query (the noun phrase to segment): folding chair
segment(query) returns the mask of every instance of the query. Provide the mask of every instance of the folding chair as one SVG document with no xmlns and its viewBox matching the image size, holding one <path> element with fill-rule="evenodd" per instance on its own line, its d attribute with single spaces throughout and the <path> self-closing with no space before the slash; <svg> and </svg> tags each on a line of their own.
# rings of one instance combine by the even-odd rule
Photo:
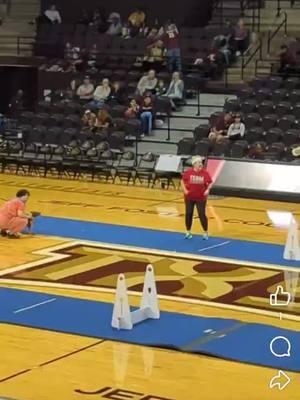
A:
<svg viewBox="0 0 300 400">
<path fill-rule="evenodd" d="M 116 166 L 116 171 L 115 175 L 113 179 L 113 183 L 115 183 L 116 178 L 120 178 L 119 179 L 122 184 L 124 181 L 128 184 L 129 184 L 131 179 L 133 179 L 133 173 L 134 175 L 136 161 L 134 152 L 130 151 L 129 151 L 122 153 L 120 157 Z"/>
<path fill-rule="evenodd" d="M 150 187 L 150 184 L 154 177 L 156 161 L 156 157 L 152 152 L 148 152 L 141 156 L 141 157 L 135 170 L 133 174 L 133 178 L 134 184 L 135 184 L 137 180 L 138 180 L 141 185 L 145 180 L 147 182 L 147 186 Z"/>
</svg>

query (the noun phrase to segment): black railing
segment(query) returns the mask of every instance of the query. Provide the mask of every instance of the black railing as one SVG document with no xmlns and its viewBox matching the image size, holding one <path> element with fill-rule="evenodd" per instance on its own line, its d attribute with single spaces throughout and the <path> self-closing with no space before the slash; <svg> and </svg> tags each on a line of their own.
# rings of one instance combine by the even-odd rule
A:
<svg viewBox="0 0 300 400">
<path fill-rule="evenodd" d="M 242 14 L 245 19 L 245 11 L 250 10 L 252 10 L 252 15 L 248 17 L 251 19 L 251 27 L 252 31 L 260 32 L 260 28 L 261 12 L 260 13 L 261 7 L 261 0 L 256 0 L 256 3 L 252 0 L 242 0 L 241 2 L 241 6 Z"/>
<path fill-rule="evenodd" d="M 300 4 L 297 4 L 296 0 L 290 0 L 290 7 L 293 8 L 299 9 L 300 8 Z"/>
<path fill-rule="evenodd" d="M 6 9 L 7 15 L 9 15 L 11 7 L 11 0 L 0 0 L 0 4 L 2 4 L 6 5 Z"/>
<path fill-rule="evenodd" d="M 243 56 L 242 58 L 241 75 L 241 79 L 244 80 L 244 76 L 245 70 L 246 68 L 249 64 L 254 58 L 258 53 L 260 61 L 262 58 L 262 41 L 263 40 L 259 39 L 259 42 L 252 52 L 251 53 L 251 48 L 248 55 L 249 56 Z"/>
<path fill-rule="evenodd" d="M 21 51 L 28 51 L 32 52 L 34 48 L 34 46 L 35 38 L 31 36 L 17 36 L 17 55 L 20 55 Z M 23 45 L 31 45 L 31 47 L 29 48 L 24 48 Z M 32 43 L 30 43 L 26 40 L 32 40 Z"/>
<path fill-rule="evenodd" d="M 218 10 L 220 10 L 220 23 L 222 27 L 224 23 L 223 13 L 224 7 L 223 0 L 215 0 L 213 1 L 212 16 L 213 16 L 215 11 Z"/>
<path fill-rule="evenodd" d="M 286 37 L 287 35 L 287 13 L 284 11 L 282 11 L 278 16 L 282 15 L 284 16 L 283 20 L 279 24 L 273 32 L 270 30 L 269 29 L 268 34 L 267 49 L 268 55 L 270 52 L 270 50 L 272 41 L 283 26 L 284 29 L 284 33 Z"/>
<path fill-rule="evenodd" d="M 277 0 L 277 16 L 279 16 L 281 12 L 281 0 Z"/>
<path fill-rule="evenodd" d="M 230 8 L 225 6 L 227 4 L 222 0 L 215 0 L 213 6 L 213 13 L 218 10 L 219 12 L 219 24 L 222 26 L 230 24 L 230 19 L 236 18 L 240 16 L 247 20 L 250 26 L 252 31 L 260 31 L 260 23 L 261 15 L 260 11 L 261 5 L 261 0 L 242 0 L 238 2 L 239 8 L 234 7 Z M 232 10 L 232 15 L 224 12 L 225 8 L 228 12 L 228 10 Z M 251 15 L 246 15 L 246 12 L 251 10 Z M 240 15 L 236 15 L 236 11 L 240 11 Z"/>
<path fill-rule="evenodd" d="M 258 70 L 260 61 L 261 62 L 269 62 L 271 70 L 272 70 L 273 64 L 279 63 L 279 60 L 277 59 L 273 59 L 267 58 L 269 59 L 260 59 L 256 60 L 255 65 L 255 76 L 258 76 Z M 260 73 L 260 75 L 263 75 L 270 76 L 271 73 L 273 75 L 272 71 L 269 71 L 264 74 Z"/>
</svg>

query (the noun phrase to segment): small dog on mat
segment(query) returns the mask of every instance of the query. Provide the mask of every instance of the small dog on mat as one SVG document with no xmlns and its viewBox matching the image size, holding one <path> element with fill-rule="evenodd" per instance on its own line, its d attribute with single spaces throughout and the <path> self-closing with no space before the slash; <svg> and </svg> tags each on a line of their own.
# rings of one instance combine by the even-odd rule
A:
<svg viewBox="0 0 300 400">
<path fill-rule="evenodd" d="M 32 233 L 31 229 L 32 229 L 34 219 L 40 216 L 41 214 L 40 212 L 34 211 L 32 213 L 31 211 L 32 218 L 28 219 L 28 225 L 27 223 L 28 232 Z"/>
</svg>

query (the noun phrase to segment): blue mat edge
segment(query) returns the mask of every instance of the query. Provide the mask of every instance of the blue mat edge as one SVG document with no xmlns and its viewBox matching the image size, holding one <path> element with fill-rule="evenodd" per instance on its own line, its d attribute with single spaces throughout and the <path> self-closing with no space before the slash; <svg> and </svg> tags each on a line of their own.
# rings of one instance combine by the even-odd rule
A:
<svg viewBox="0 0 300 400">
<path fill-rule="evenodd" d="M 122 338 L 104 338 L 100 336 L 96 336 L 80 333 L 63 330 L 57 330 L 28 324 L 20 322 L 20 323 L 4 320 L 0 320 L 0 323 L 15 326 L 19 326 L 34 329 L 39 329 L 43 331 L 47 331 L 67 334 L 94 339 L 103 339 L 104 341 L 108 341 L 126 343 L 136 346 L 152 347 L 176 351 L 188 354 L 195 354 L 227 361 L 249 365 L 273 369 L 278 369 L 278 367 L 269 365 L 242 360 L 238 360 L 229 356 L 223 357 L 210 351 L 208 352 L 202 350 L 200 351 L 195 349 L 188 350 L 183 347 L 156 343 L 148 344 L 146 343 L 142 344 Z M 253 326 L 258 325 L 266 327 L 273 327 L 269 325 L 244 321 L 219 317 L 211 317 L 207 316 L 203 317 L 190 314 L 174 312 L 175 311 L 162 311 L 161 314 L 181 315 L 190 318 L 202 318 L 216 320 L 222 320 L 236 322 L 240 322 L 244 325 Z M 104 304 L 113 307 L 113 304 L 109 302 L 105 302 L 96 300 L 82 299 L 70 296 L 60 295 L 55 295 L 57 298 L 83 302 L 88 303 L 94 303 Z M 51 294 L 25 290 L 12 288 L 1 287 L 0 292 L 7 290 L 11 292 L 25 292 L 28 294 L 32 295 L 39 294 L 37 295 L 51 296 Z M 286 367 L 284 370 L 297 373 L 300 372 L 300 368 L 292 368 Z M 276 327 L 274 327 L 283 331 L 296 333 L 300 333 L 300 332 Z M 136 308 L 132 307 L 130 308 L 133 310 Z"/>
</svg>

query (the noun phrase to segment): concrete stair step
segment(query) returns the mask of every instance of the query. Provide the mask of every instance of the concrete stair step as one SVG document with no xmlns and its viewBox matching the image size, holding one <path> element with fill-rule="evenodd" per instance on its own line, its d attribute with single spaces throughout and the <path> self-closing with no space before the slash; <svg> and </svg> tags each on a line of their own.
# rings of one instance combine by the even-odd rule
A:
<svg viewBox="0 0 300 400">
<path fill-rule="evenodd" d="M 222 16 L 226 18 L 228 15 L 228 17 L 235 16 L 238 18 L 240 15 L 240 10 L 234 9 L 226 9 L 220 10 L 222 9 L 216 9 L 213 13 L 213 17 L 216 16 Z"/>
<path fill-rule="evenodd" d="M 277 9 L 278 2 L 276 0 L 274 1 L 266 1 L 265 4 L 265 9 Z M 280 1 L 280 4 L 281 8 L 289 9 L 290 7 L 290 1 L 286 0 L 287 1 Z"/>
<path fill-rule="evenodd" d="M 32 15 L 36 16 L 39 15 L 39 10 L 37 9 L 21 9 L 17 8 L 19 9 L 13 9 L 10 11 L 10 15 L 13 19 L 16 15 Z"/>
<path fill-rule="evenodd" d="M 3 44 L 7 44 L 11 43 L 12 44 L 17 43 L 17 39 L 16 36 L 10 36 L 6 37 L 0 37 L 0 45 Z M 22 43 L 33 43 L 35 42 L 35 38 L 33 37 L 28 38 L 26 37 L 22 37 Z"/>
<path fill-rule="evenodd" d="M 10 8 L 11 11 L 16 10 L 30 10 L 28 11 L 35 10 L 33 11 L 40 9 L 40 4 L 38 3 L 26 4 L 21 3 L 19 4 L 12 4 Z"/>
<path fill-rule="evenodd" d="M 39 0 L 9 0 L 11 1 L 11 5 L 40 5 L 41 1 Z"/>
<path fill-rule="evenodd" d="M 34 54 L 27 51 L 23 52 L 21 50 L 19 54 L 17 54 L 15 50 L 11 51 L 6 50 L 2 51 L 0 49 L 0 57 L 30 57 Z"/>
<path fill-rule="evenodd" d="M 6 44 L 2 43 L 0 45 L 0 49 L 10 49 L 17 48 L 17 43 L 14 44 L 10 43 Z M 20 48 L 25 49 L 32 49 L 32 44 L 24 44 L 23 42 L 21 46 L 20 44 Z"/>
<path fill-rule="evenodd" d="M 28 30 L 22 29 L 24 30 L 18 29 L 0 29 L 0 38 L 2 38 L 14 36 L 16 37 L 16 35 L 20 34 L 24 34 L 27 36 L 35 37 L 35 32 L 30 30 Z"/>
<path fill-rule="evenodd" d="M 20 13 L 16 14 L 11 15 L 11 16 L 16 22 L 23 21 L 27 23 L 30 21 L 35 20 L 35 18 L 39 15 L 35 13 L 18 14 Z"/>
<path fill-rule="evenodd" d="M 232 1 L 234 0 L 226 1 L 223 0 L 223 6 L 226 10 L 226 8 L 231 8 L 240 10 L 240 0 Z"/>
<path fill-rule="evenodd" d="M 17 20 L 13 18 L 10 17 L 5 19 L 3 25 L 0 26 L 0 30 L 8 28 L 11 29 L 16 29 L 25 28 L 33 30 L 35 30 L 35 26 L 34 25 L 30 25 L 29 26 L 28 21 L 23 21 Z"/>
</svg>

